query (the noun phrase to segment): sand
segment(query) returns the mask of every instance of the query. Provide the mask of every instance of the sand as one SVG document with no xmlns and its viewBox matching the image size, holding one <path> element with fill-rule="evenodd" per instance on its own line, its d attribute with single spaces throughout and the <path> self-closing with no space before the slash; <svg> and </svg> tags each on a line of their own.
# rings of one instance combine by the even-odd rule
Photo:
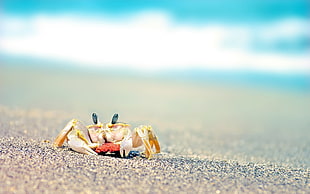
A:
<svg viewBox="0 0 310 194">
<path fill-rule="evenodd" d="M 63 120 L 60 113 L 55 112 L 12 110 L 2 106 L 0 110 L 1 124 L 0 137 L 0 193 L 100 193 L 104 192 L 111 193 L 218 193 L 310 193 L 310 173 L 309 168 L 303 167 L 298 168 L 270 162 L 248 162 L 244 160 L 226 160 L 221 154 L 197 154 L 190 150 L 185 150 L 181 144 L 179 149 L 162 144 L 163 152 L 150 160 L 142 158 L 125 159 L 106 156 L 89 156 L 74 152 L 65 145 L 61 148 L 53 148 L 52 142 L 57 130 L 51 131 L 49 126 L 56 126 Z M 47 120 L 48 124 L 44 125 Z"/>
<path fill-rule="evenodd" d="M 115 158 L 107 156 L 89 156 L 80 154 L 72 151 L 67 148 L 59 149 L 53 148 L 49 143 L 23 138 L 1 138 L 1 147 L 0 168 L 1 174 L 0 179 L 1 193 L 59 193 L 63 192 L 70 193 L 100 193 L 104 192 L 111 193 L 119 192 L 140 193 L 174 193 L 178 192 L 185 193 L 301 193 L 308 193 L 310 188 L 309 181 L 309 170 L 284 167 L 273 165 L 259 165 L 254 163 L 240 164 L 236 161 L 200 159 L 173 155 L 174 154 L 164 153 L 151 160 L 139 158 L 133 159 L 127 159 Z"/>
<path fill-rule="evenodd" d="M 142 77 L 138 78 L 118 76 L 101 77 L 94 73 L 85 75 L 77 72 L 70 74 L 43 70 L 19 71 L 10 67 L 1 67 L 0 76 L 1 81 L 0 100 L 0 193 L 164 193 L 310 193 L 310 184 L 309 103 L 309 93 L 254 88 L 232 87 L 217 85 L 161 80 Z M 106 156 L 87 156 L 70 150 L 66 144 L 61 148 L 53 148 L 52 142 L 58 133 L 71 118 L 81 119 L 86 124 L 90 124 L 92 111 L 97 112 L 102 121 L 108 121 L 115 112 L 120 113 L 120 120 L 130 123 L 134 127 L 140 124 L 152 124 L 161 144 L 162 152 L 150 160 L 142 158 L 125 159 Z M 89 85 L 97 83 L 99 89 L 89 89 Z"/>
</svg>

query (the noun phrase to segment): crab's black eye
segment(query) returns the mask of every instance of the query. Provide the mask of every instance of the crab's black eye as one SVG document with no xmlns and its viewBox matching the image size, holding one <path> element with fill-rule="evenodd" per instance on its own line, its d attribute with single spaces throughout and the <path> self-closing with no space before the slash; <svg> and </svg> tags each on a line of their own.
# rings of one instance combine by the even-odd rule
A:
<svg viewBox="0 0 310 194">
<path fill-rule="evenodd" d="M 110 123 L 115 124 L 117 122 L 118 118 L 118 115 L 119 114 L 115 113 L 112 118 L 112 122 Z"/>
<path fill-rule="evenodd" d="M 94 124 L 97 124 L 98 122 L 98 118 L 96 113 L 92 113 L 92 117 Z"/>
</svg>

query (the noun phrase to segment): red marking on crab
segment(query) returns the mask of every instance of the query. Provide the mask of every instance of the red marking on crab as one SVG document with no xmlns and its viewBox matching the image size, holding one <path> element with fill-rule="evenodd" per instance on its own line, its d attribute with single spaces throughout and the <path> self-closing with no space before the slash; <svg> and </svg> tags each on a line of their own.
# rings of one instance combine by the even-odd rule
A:
<svg viewBox="0 0 310 194">
<path fill-rule="evenodd" d="M 105 143 L 100 146 L 96 148 L 95 152 L 99 153 L 106 152 L 115 152 L 120 151 L 120 146 L 119 144 L 109 143 Z"/>
</svg>

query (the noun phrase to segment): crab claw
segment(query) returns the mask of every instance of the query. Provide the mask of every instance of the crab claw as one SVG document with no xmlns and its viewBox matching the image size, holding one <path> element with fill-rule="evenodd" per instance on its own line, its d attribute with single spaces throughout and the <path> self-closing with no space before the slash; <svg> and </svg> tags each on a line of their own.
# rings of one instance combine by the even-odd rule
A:
<svg viewBox="0 0 310 194">
<path fill-rule="evenodd" d="M 120 145 L 120 153 L 121 157 L 127 157 L 129 153 L 132 149 L 133 148 L 132 137 L 131 135 L 127 135 L 123 140 Z"/>
<path fill-rule="evenodd" d="M 90 148 L 94 148 L 98 147 L 98 144 L 94 143 L 90 143 L 85 137 L 85 136 L 81 131 L 77 130 L 72 130 L 68 135 L 68 144 L 70 148 L 77 152 L 83 153 L 84 154 L 93 155 L 97 155 L 97 153 L 93 150 Z"/>
<path fill-rule="evenodd" d="M 68 142 L 68 146 L 74 150 L 81 153 L 88 154 L 98 154 L 91 149 L 94 148 L 98 146 L 98 144 L 96 143 L 91 143 L 90 136 L 89 138 L 87 127 L 85 126 L 79 121 L 75 119 L 72 119 L 59 134 L 55 140 L 54 142 L 54 146 L 58 147 L 62 146 L 65 140 L 69 141 Z"/>
</svg>

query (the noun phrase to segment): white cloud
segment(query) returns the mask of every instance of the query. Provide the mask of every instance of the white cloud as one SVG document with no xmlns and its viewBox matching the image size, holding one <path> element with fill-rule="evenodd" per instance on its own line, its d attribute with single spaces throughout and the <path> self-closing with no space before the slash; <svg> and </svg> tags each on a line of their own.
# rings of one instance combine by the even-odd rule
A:
<svg viewBox="0 0 310 194">
<path fill-rule="evenodd" d="M 43 58 L 60 60 L 77 63 L 83 65 L 114 66 L 123 66 L 146 70 L 159 70 L 163 69 L 195 67 L 217 69 L 245 69 L 282 72 L 303 71 L 309 71 L 309 55 L 289 55 L 278 53 L 258 53 L 248 49 L 252 40 L 257 35 L 264 37 L 267 33 L 269 39 L 278 34 L 279 30 L 275 27 L 268 31 L 264 26 L 256 27 L 254 32 L 252 26 L 240 26 L 211 24 L 203 26 L 196 26 L 187 24 L 179 24 L 172 21 L 169 16 L 163 13 L 141 13 L 141 14 L 120 20 L 108 18 L 90 18 L 78 16 L 47 16 L 39 15 L 29 18 L 22 18 L 6 17 L 3 23 L 3 30 L 1 39 L 0 52 L 9 54 L 24 55 Z M 299 33 L 304 32 L 303 25 L 290 19 L 288 28 L 290 32 L 284 33 L 285 37 L 294 36 Z M 285 31 L 285 22 L 278 24 L 280 31 Z"/>
</svg>

